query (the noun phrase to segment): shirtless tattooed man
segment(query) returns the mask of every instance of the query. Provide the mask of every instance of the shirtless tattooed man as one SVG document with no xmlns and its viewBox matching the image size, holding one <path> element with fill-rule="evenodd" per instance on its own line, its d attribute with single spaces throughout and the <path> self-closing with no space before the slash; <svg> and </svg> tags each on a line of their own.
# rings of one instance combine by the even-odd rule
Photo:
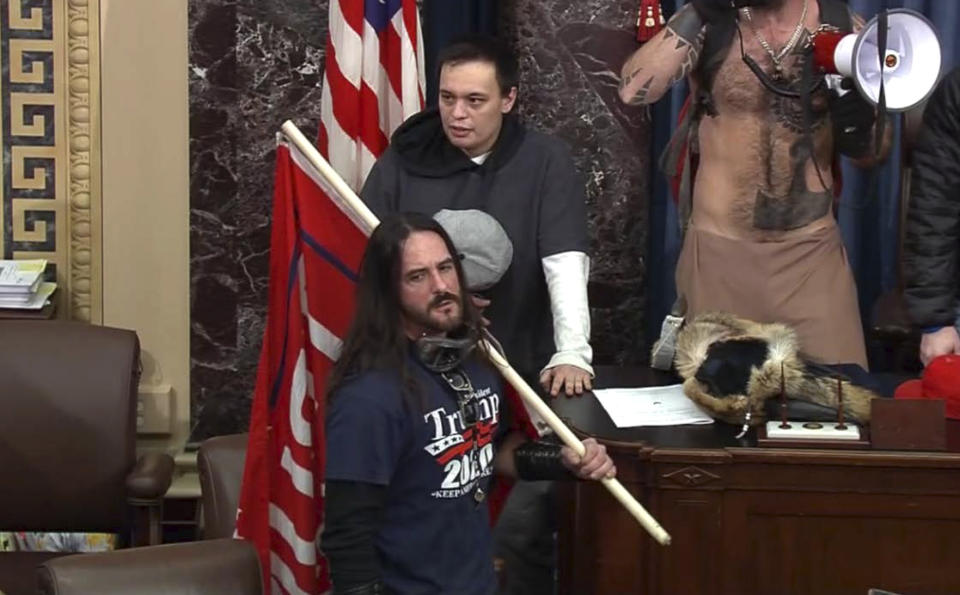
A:
<svg viewBox="0 0 960 595">
<path fill-rule="evenodd" d="M 874 137 L 875 108 L 852 91 L 838 98 L 826 88 L 822 76 L 815 74 L 808 58 L 811 38 L 821 25 L 847 31 L 859 31 L 864 22 L 840 0 L 694 0 L 680 9 L 658 35 L 635 52 L 623 66 L 620 93 L 623 102 L 647 105 L 660 99 L 677 81 L 689 79 L 692 99 L 687 117 L 678 130 L 679 140 L 698 161 L 691 192 L 679 199 L 686 232 L 676 272 L 677 294 L 685 300 L 687 317 L 706 311 L 725 311 L 761 322 L 784 322 L 798 332 L 803 351 L 812 359 L 823 363 L 854 363 L 866 367 L 866 357 L 855 285 L 833 212 L 834 154 L 843 153 L 865 168 L 873 165 L 888 147 L 877 149 Z"/>
</svg>

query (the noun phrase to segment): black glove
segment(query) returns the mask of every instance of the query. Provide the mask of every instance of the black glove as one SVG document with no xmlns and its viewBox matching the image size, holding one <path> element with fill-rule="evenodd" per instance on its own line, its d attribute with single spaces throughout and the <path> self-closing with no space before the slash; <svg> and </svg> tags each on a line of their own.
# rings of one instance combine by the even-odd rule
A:
<svg viewBox="0 0 960 595">
<path fill-rule="evenodd" d="M 868 154 L 871 149 L 874 125 L 876 121 L 876 112 L 874 106 L 867 101 L 856 90 L 851 90 L 840 96 L 834 94 L 830 102 L 830 109 L 834 135 L 835 146 L 840 153 L 853 158 L 859 158 Z M 842 88 L 850 88 L 854 85 L 849 79 L 845 79 L 842 84 Z"/>
<path fill-rule="evenodd" d="M 530 481 L 569 479 L 575 478 L 563 463 L 561 452 L 562 445 L 546 441 L 528 441 L 518 446 L 514 452 L 514 462 L 520 479 Z"/>
</svg>

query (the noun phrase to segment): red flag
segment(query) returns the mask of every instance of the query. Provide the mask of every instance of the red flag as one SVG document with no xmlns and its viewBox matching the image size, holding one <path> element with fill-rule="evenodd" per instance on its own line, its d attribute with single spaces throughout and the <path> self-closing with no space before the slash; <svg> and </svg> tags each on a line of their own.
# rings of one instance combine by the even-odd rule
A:
<svg viewBox="0 0 960 595">
<path fill-rule="evenodd" d="M 316 595 L 329 589 L 327 570 L 316 544 L 322 521 L 322 473 L 325 465 L 323 413 L 325 379 L 336 358 L 353 313 L 353 296 L 358 268 L 370 230 L 345 206 L 343 200 L 294 147 L 281 144 L 277 150 L 267 320 L 252 409 L 249 440 L 237 524 L 237 536 L 254 541 L 260 554 L 267 592 Z"/>
<path fill-rule="evenodd" d="M 323 518 L 323 471 L 325 467 L 324 415 L 326 378 L 339 353 L 353 314 L 355 284 L 370 228 L 294 146 L 281 143 L 277 148 L 267 320 L 252 407 L 247 453 L 237 521 L 237 536 L 253 541 L 261 558 L 266 592 L 317 595 L 330 589 L 327 567 L 317 546 Z M 516 392 L 510 387 L 505 390 L 515 428 L 523 429 L 531 438 L 539 436 Z M 495 514 L 499 499 L 490 499 Z"/>
<path fill-rule="evenodd" d="M 321 121 L 318 142 L 320 152 L 354 191 L 359 191 L 371 167 L 386 148 L 391 134 L 405 119 L 421 110 L 424 104 L 423 45 L 416 0 L 331 0 L 329 4 L 329 34 L 327 40 L 324 77 L 321 100 Z"/>
</svg>

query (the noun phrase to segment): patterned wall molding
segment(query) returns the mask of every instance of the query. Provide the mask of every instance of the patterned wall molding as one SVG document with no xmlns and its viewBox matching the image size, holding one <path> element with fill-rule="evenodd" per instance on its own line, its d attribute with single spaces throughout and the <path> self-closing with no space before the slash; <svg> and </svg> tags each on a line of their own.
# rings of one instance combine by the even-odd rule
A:
<svg viewBox="0 0 960 595">
<path fill-rule="evenodd" d="M 69 0 L 67 14 L 68 23 L 69 125 L 69 167 L 70 175 L 69 198 L 70 252 L 70 315 L 75 319 L 98 322 L 102 319 L 102 286 L 101 267 L 102 237 L 100 232 L 101 218 L 101 201 L 99 69 L 99 0 Z"/>
<path fill-rule="evenodd" d="M 100 118 L 99 101 L 99 0 L 1 0 L 0 5 L 0 91 L 2 134 L 2 185 L 0 189 L 0 258 L 45 258 L 53 263 L 61 290 L 59 317 L 91 322 L 102 321 Z"/>
</svg>

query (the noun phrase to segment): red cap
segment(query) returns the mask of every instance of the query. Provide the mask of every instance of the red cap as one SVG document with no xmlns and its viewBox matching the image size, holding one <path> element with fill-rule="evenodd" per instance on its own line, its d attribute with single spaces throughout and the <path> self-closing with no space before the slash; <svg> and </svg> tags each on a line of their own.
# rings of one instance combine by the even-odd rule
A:
<svg viewBox="0 0 960 595">
<path fill-rule="evenodd" d="M 960 419 L 960 356 L 954 355 L 944 355 L 936 358 L 929 363 L 923 373 L 922 378 L 908 381 L 900 385 L 895 391 L 894 398 L 909 399 L 940 399 L 945 400 L 946 417 L 953 419 Z"/>
</svg>

